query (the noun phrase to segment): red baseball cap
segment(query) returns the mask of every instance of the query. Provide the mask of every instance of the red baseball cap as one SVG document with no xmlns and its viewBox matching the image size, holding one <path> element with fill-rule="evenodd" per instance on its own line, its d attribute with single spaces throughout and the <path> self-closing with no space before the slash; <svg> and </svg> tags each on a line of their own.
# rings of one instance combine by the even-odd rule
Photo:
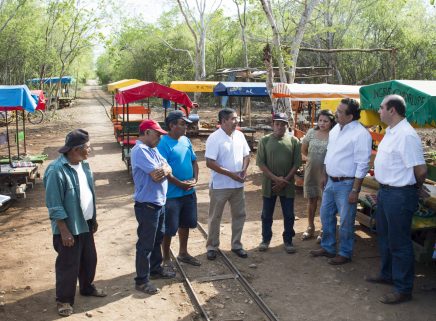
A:
<svg viewBox="0 0 436 321">
<path fill-rule="evenodd" d="M 145 130 L 151 129 L 156 131 L 162 134 L 166 135 L 167 133 L 166 131 L 161 128 L 159 124 L 156 121 L 149 119 L 142 121 L 139 126 L 139 130 L 142 132 L 147 131 Z"/>
</svg>

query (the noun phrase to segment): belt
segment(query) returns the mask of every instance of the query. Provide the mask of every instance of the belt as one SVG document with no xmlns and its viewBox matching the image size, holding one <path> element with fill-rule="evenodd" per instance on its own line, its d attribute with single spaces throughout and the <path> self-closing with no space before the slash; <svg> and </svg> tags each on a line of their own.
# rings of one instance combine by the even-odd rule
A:
<svg viewBox="0 0 436 321">
<path fill-rule="evenodd" d="M 387 189 L 394 189 L 411 188 L 418 188 L 417 184 L 414 184 L 402 186 L 393 186 L 379 183 L 380 188 Z"/>
<path fill-rule="evenodd" d="M 348 180 L 354 180 L 355 177 L 335 177 L 329 176 L 332 181 L 334 182 L 338 182 Z"/>
</svg>

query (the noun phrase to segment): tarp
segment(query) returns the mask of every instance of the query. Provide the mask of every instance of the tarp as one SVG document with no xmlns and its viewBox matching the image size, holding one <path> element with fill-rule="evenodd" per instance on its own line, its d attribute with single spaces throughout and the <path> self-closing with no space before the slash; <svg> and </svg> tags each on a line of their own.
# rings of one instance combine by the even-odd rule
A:
<svg viewBox="0 0 436 321">
<path fill-rule="evenodd" d="M 156 97 L 172 101 L 190 108 L 192 107 L 192 102 L 189 98 L 186 93 L 182 92 L 160 84 L 153 82 L 149 82 L 141 81 L 141 82 L 128 86 L 120 88 L 115 96 L 116 101 L 120 104 L 127 104 L 136 101 L 144 99 L 150 97 Z"/>
<path fill-rule="evenodd" d="M 107 88 L 109 92 L 113 92 L 118 89 L 124 87 L 132 85 L 137 83 L 141 81 L 142 80 L 132 79 L 124 79 L 116 82 L 110 83 L 107 86 Z"/>
<path fill-rule="evenodd" d="M 44 92 L 41 90 L 31 90 L 31 94 L 32 96 L 35 100 L 37 104 L 36 110 L 45 110 L 46 102 L 45 95 L 44 97 Z"/>
<path fill-rule="evenodd" d="M 267 90 L 266 84 L 261 82 L 219 82 L 214 89 L 214 96 L 231 96 L 252 97 L 260 97 L 269 96 Z"/>
<path fill-rule="evenodd" d="M 193 92 L 210 93 L 214 91 L 214 87 L 218 84 L 218 81 L 172 81 L 170 85 L 171 88 L 181 91 L 186 92 Z"/>
<path fill-rule="evenodd" d="M 69 84 L 73 82 L 74 80 L 75 79 L 71 76 L 65 76 L 61 78 L 57 77 L 43 78 L 34 78 L 29 81 L 33 84 L 38 84 L 42 82 L 44 84 L 54 84 L 59 83 L 59 81 L 63 84 Z"/>
<path fill-rule="evenodd" d="M 9 110 L 13 109 L 22 108 L 29 112 L 34 112 L 36 108 L 37 104 L 35 100 L 32 96 L 30 91 L 26 85 L 17 85 L 13 86 L 0 86 L 0 110 Z"/>
<path fill-rule="evenodd" d="M 436 122 L 436 81 L 410 80 L 392 80 L 394 81 L 389 81 L 377 83 L 370 85 L 361 87 L 360 91 L 361 105 L 362 109 L 378 110 L 381 103 L 386 95 L 397 94 L 403 97 L 406 102 L 406 116 L 409 121 L 417 124 L 420 126 L 427 124 L 432 124 L 432 122 Z"/>
<path fill-rule="evenodd" d="M 301 84 L 293 83 L 295 84 L 278 83 L 273 86 L 272 94 L 273 98 L 289 98 L 301 101 L 317 101 L 342 98 L 350 98 L 359 99 L 359 90 L 360 86 L 343 85 L 325 84 Z"/>
</svg>

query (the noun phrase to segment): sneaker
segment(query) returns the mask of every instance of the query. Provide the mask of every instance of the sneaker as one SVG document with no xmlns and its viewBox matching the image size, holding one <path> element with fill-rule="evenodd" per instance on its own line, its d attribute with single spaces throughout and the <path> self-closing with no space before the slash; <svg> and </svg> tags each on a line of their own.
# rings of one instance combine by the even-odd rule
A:
<svg viewBox="0 0 436 321">
<path fill-rule="evenodd" d="M 284 245 L 285 251 L 289 254 L 293 254 L 297 251 L 296 250 L 292 243 L 285 242 Z"/>
<path fill-rule="evenodd" d="M 269 247 L 269 242 L 263 242 L 263 241 L 259 244 L 258 249 L 258 250 L 262 252 L 266 251 Z"/>
</svg>

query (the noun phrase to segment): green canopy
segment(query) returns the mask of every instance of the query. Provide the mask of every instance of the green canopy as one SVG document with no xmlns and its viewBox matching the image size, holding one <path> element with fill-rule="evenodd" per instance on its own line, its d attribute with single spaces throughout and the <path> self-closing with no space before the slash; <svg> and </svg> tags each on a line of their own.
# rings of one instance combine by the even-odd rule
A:
<svg viewBox="0 0 436 321">
<path fill-rule="evenodd" d="M 436 123 L 436 81 L 412 80 L 392 80 L 394 81 L 389 81 L 377 83 L 370 85 L 361 87 L 360 90 L 361 108 L 365 110 L 378 110 L 381 103 L 386 95 L 395 94 L 401 95 L 406 100 L 406 116 L 409 122 L 413 122 L 421 126 L 427 124 L 431 125 Z"/>
</svg>

